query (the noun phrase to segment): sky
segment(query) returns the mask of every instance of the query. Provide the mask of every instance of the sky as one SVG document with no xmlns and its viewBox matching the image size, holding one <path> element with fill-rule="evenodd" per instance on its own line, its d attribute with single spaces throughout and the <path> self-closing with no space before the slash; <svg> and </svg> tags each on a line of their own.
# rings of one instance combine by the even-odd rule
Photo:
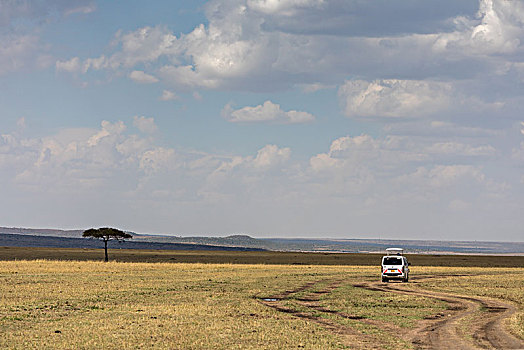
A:
<svg viewBox="0 0 524 350">
<path fill-rule="evenodd" d="M 524 0 L 236 0 L 186 1 L 0 0 L 0 226 L 72 229 L 107 226 L 143 233 L 219 236 L 244 233 L 255 237 L 282 237 L 524 241 Z"/>
</svg>

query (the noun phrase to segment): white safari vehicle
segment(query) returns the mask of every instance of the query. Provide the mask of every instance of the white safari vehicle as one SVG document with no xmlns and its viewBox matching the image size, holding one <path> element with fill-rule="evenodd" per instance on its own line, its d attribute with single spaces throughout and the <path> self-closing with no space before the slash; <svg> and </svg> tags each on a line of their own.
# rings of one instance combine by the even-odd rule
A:
<svg viewBox="0 0 524 350">
<path fill-rule="evenodd" d="M 403 282 L 408 282 L 409 278 L 409 267 L 410 263 L 408 263 L 407 258 L 403 254 L 403 248 L 386 248 L 386 255 L 382 257 L 381 272 L 381 276 L 382 282 L 387 282 L 390 280 L 400 280 Z"/>
</svg>

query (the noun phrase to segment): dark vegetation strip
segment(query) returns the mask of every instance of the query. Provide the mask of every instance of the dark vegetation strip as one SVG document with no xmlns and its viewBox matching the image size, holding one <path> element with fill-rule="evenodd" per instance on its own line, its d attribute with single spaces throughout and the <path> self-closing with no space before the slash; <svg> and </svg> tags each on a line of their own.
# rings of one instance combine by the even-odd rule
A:
<svg viewBox="0 0 524 350">
<path fill-rule="evenodd" d="M 61 237 L 34 235 L 8 234 L 0 233 L 0 246 L 17 247 L 34 247 L 57 248 L 99 248 L 101 243 L 96 239 L 83 238 Z M 127 241 L 109 241 L 108 248 L 125 249 L 167 250 L 228 250 L 251 251 L 260 251 L 265 249 L 257 248 L 209 245 L 186 243 L 153 242 L 126 240 Z"/>
<path fill-rule="evenodd" d="M 311 265 L 351 265 L 374 266 L 379 266 L 381 254 L 351 253 L 305 253 L 261 251 L 219 251 L 194 250 L 188 251 L 176 250 L 110 249 L 109 254 L 110 260 L 124 262 L 154 262 L 209 263 L 258 264 Z M 418 266 L 482 267 L 524 267 L 524 256 L 490 256 L 468 255 L 423 255 L 407 254 L 408 258 L 413 267 Z M 38 259 L 61 260 L 103 260 L 103 249 L 56 248 L 21 247 L 0 247 L 0 260 L 33 260 Z"/>
</svg>

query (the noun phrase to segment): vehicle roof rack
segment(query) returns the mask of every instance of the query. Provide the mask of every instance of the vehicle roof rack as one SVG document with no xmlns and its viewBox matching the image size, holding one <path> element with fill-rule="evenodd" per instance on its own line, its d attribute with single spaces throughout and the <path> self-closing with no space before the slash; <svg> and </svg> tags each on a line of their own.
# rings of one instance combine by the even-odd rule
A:
<svg viewBox="0 0 524 350">
<path fill-rule="evenodd" d="M 403 255 L 403 248 L 386 248 L 386 254 L 389 255 Z"/>
</svg>

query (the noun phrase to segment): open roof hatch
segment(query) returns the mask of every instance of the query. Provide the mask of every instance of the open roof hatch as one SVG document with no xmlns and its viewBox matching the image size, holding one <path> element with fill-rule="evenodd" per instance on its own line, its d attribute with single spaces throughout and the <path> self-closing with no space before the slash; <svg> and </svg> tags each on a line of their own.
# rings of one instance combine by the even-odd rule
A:
<svg viewBox="0 0 524 350">
<path fill-rule="evenodd" d="M 403 248 L 386 248 L 386 254 L 389 255 L 403 255 Z"/>
</svg>

